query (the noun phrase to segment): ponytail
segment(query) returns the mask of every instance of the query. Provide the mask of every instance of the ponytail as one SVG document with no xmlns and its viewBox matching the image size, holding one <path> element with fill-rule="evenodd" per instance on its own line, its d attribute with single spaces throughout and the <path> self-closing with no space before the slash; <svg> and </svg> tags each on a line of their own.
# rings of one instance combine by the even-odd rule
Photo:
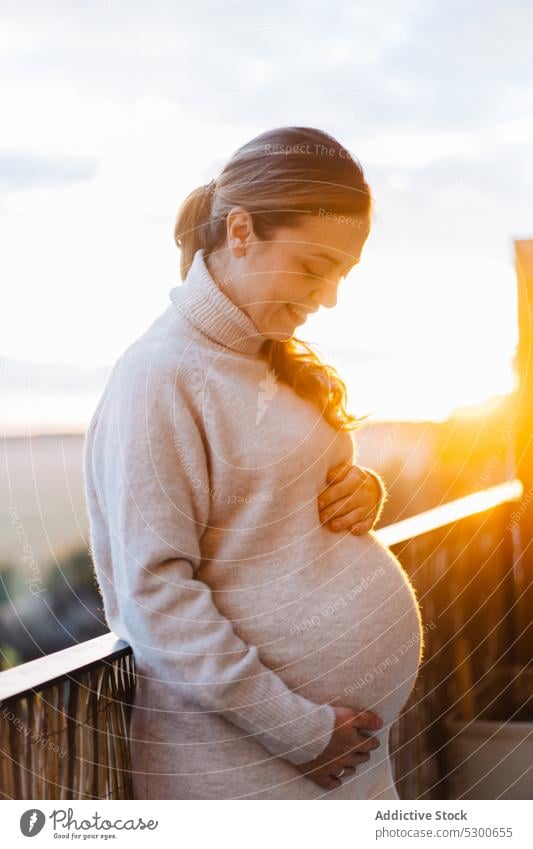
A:
<svg viewBox="0 0 533 849">
<path fill-rule="evenodd" d="M 179 209 L 175 225 L 174 235 L 176 243 L 181 250 L 180 273 L 183 281 L 186 277 L 196 252 L 200 248 L 207 249 L 209 224 L 216 181 L 212 179 L 210 182 L 193 190 L 185 199 Z"/>
</svg>

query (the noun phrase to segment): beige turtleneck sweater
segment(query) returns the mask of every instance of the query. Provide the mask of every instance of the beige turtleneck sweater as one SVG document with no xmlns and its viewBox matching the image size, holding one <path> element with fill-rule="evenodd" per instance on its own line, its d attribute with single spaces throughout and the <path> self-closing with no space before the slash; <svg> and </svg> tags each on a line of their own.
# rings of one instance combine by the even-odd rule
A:
<svg viewBox="0 0 533 849">
<path fill-rule="evenodd" d="M 246 313 L 233 304 L 209 274 L 200 249 L 183 284 L 170 290 L 171 304 L 116 363 L 85 435 L 84 469 L 92 554 L 110 628 L 133 646 L 138 673 L 131 742 L 136 798 L 367 798 L 369 793 L 395 793 L 387 753 L 387 731 L 410 692 L 419 664 L 419 648 L 404 652 L 400 682 L 394 684 L 382 673 L 364 693 L 354 683 L 404 636 L 419 632 L 419 612 L 413 592 L 398 562 L 373 535 L 334 534 L 319 523 L 316 500 L 332 465 L 355 458 L 352 434 L 333 430 L 314 405 L 270 374 L 258 353 L 264 339 Z M 333 703 L 372 709 L 385 718 L 384 745 L 369 759 L 369 775 L 328 794 L 294 768 L 323 752 L 334 727 Z"/>
</svg>

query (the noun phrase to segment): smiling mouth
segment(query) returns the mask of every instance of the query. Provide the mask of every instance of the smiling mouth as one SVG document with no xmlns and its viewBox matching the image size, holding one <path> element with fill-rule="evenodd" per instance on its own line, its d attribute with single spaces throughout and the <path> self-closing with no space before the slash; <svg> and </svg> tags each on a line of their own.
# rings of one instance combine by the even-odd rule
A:
<svg viewBox="0 0 533 849">
<path fill-rule="evenodd" d="M 317 311 L 312 309 L 307 310 L 300 307 L 294 304 L 287 304 L 287 309 L 290 314 L 295 321 L 302 323 L 306 320 L 309 314 Z"/>
</svg>

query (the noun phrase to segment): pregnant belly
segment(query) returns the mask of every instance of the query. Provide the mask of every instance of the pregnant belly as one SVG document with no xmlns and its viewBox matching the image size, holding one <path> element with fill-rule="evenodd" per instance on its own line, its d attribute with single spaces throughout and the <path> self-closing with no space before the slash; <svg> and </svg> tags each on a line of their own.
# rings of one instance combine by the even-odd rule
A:
<svg viewBox="0 0 533 849">
<path fill-rule="evenodd" d="M 419 606 L 413 589 L 397 558 L 377 538 L 373 532 L 357 538 L 350 534 L 334 534 L 320 526 L 283 559 L 257 556 L 248 558 L 239 565 L 231 565 L 231 553 L 225 550 L 223 558 L 206 563 L 199 577 L 211 587 L 217 606 L 232 622 L 235 630 L 245 642 L 256 645 L 265 664 L 276 671 L 291 688 L 313 701 L 373 710 L 389 725 L 397 718 L 414 685 L 423 651 L 423 634 Z"/>
</svg>

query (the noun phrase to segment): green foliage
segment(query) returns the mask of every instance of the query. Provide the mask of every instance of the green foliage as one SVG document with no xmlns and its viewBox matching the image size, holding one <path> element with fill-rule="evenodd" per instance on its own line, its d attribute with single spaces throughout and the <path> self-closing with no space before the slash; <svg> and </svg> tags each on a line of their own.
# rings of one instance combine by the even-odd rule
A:
<svg viewBox="0 0 533 849">
<path fill-rule="evenodd" d="M 18 653 L 12 646 L 0 644 L 0 671 L 4 671 L 18 665 L 21 661 L 20 655 Z"/>
</svg>

